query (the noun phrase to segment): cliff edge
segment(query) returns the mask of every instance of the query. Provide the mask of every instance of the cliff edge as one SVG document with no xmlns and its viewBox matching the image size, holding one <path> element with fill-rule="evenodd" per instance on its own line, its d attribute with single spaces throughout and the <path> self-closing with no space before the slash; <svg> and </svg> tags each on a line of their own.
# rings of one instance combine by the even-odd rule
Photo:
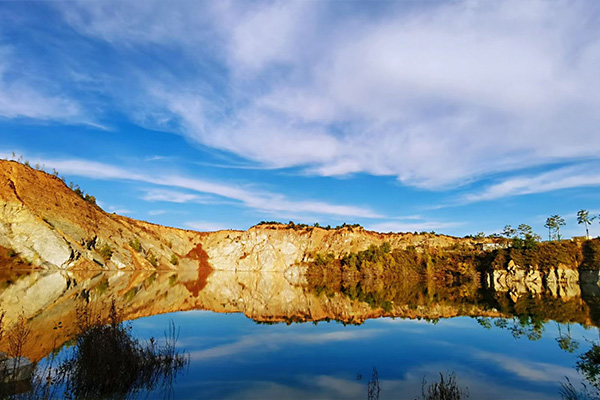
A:
<svg viewBox="0 0 600 400">
<path fill-rule="evenodd" d="M 474 246 L 478 241 L 433 234 L 384 234 L 365 230 L 359 227 L 346 227 L 339 229 L 326 229 L 310 227 L 291 228 L 285 225 L 259 225 L 244 231 L 197 232 L 167 227 L 104 212 L 93 200 L 70 188 L 58 177 L 14 161 L 0 160 L 0 268 L 23 268 L 105 270 L 127 269 L 142 270 L 167 269 L 196 269 L 202 266 L 220 270 L 261 271 L 284 271 L 300 263 L 309 261 L 318 253 L 339 256 L 347 252 L 361 251 L 372 245 L 378 246 L 388 241 L 392 248 L 420 247 L 441 248 L 456 245 Z"/>
</svg>

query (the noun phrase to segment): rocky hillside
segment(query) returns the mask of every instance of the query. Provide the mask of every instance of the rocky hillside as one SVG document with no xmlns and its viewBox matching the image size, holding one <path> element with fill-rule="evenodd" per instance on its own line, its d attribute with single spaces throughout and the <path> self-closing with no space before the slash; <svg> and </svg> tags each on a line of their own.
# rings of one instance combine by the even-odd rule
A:
<svg viewBox="0 0 600 400">
<path fill-rule="evenodd" d="M 380 246 L 387 241 L 392 249 L 403 249 L 409 246 L 420 248 L 445 248 L 460 244 L 467 246 L 475 246 L 478 241 L 428 233 L 420 234 L 405 233 L 394 234 L 390 233 L 384 234 L 358 228 L 346 227 L 339 229 L 326 229 L 309 227 L 293 229 L 285 225 L 260 225 L 251 228 L 247 231 L 220 231 L 204 235 L 201 241 L 203 248 L 209 256 L 210 263 L 215 269 L 249 271 L 284 271 L 295 265 L 309 261 L 317 254 L 331 254 L 335 257 L 339 257 L 343 254 L 365 250 L 371 245 Z"/>
<path fill-rule="evenodd" d="M 196 266 L 199 253 L 194 251 L 200 240 L 199 233 L 159 226 L 107 213 L 93 203 L 87 201 L 72 190 L 59 178 L 12 161 L 0 161 L 0 245 L 25 264 L 47 269 L 57 268 L 64 269 L 130 269 L 183 268 Z"/>
<path fill-rule="evenodd" d="M 203 233 L 166 227 L 107 213 L 95 204 L 71 189 L 60 178 L 12 161 L 0 160 L 0 268 L 22 268 L 30 265 L 37 268 L 54 269 L 110 270 L 123 269 L 147 270 L 162 269 L 195 269 L 202 265 L 220 270 L 283 271 L 298 263 L 309 260 L 317 253 L 332 253 L 338 256 L 346 252 L 365 250 L 370 244 L 379 245 L 387 241 L 393 248 L 418 247 L 445 247 L 460 244 L 471 246 L 477 244 L 473 240 L 430 234 L 383 234 L 350 227 L 330 230 L 310 227 L 294 229 L 281 225 L 259 225 L 247 231 L 224 231 Z"/>
</svg>

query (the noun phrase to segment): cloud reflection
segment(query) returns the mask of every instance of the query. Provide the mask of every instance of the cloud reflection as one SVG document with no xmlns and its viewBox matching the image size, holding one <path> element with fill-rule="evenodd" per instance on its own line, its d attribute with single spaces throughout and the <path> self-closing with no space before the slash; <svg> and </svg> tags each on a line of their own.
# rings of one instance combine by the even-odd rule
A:
<svg viewBox="0 0 600 400">
<path fill-rule="evenodd" d="M 573 369 L 554 364 L 539 362 L 525 361 L 512 357 L 497 353 L 482 351 L 474 351 L 473 355 L 478 358 L 494 362 L 498 367 L 515 374 L 522 378 L 532 381 L 543 382 L 557 382 L 561 381 L 566 377 L 574 381 L 580 380 L 580 376 Z"/>
<path fill-rule="evenodd" d="M 203 360 L 222 357 L 243 352 L 260 351 L 275 351 L 288 344 L 312 344 L 316 345 L 333 342 L 357 340 L 371 337 L 381 332 L 380 330 L 372 329 L 371 330 L 343 331 L 310 334 L 290 333 L 279 333 L 248 335 L 240 337 L 238 341 L 198 351 L 194 351 L 190 353 L 192 360 Z"/>
<path fill-rule="evenodd" d="M 248 385 L 244 388 L 236 389 L 223 398 L 234 399 L 273 399 L 277 398 L 294 399 L 309 399 L 307 398 L 362 400 L 367 397 L 367 387 L 368 377 L 363 377 L 363 381 L 357 381 L 353 379 L 346 379 L 330 375 L 305 375 L 301 377 L 296 377 L 285 383 L 269 381 L 226 382 L 229 387 L 236 384 Z M 533 400 L 549 400 L 557 397 L 531 390 L 524 390 L 494 382 L 490 377 L 470 369 L 465 369 L 457 365 L 457 379 L 459 386 L 468 388 L 469 397 L 475 399 L 501 400 L 508 399 Z M 445 372 L 449 366 L 435 363 L 420 366 L 410 371 L 401 379 L 381 379 L 382 399 L 388 398 L 412 400 L 420 396 L 423 376 L 429 383 L 439 379 L 440 371 Z"/>
</svg>

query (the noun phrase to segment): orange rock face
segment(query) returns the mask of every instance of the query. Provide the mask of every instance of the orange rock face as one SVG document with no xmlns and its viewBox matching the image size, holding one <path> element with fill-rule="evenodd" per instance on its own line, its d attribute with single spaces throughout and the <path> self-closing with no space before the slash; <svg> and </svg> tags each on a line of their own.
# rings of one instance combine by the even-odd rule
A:
<svg viewBox="0 0 600 400">
<path fill-rule="evenodd" d="M 309 260 L 316 253 L 333 253 L 337 255 L 351 251 L 358 251 L 387 242 L 394 248 L 417 247 L 446 247 L 458 244 L 475 245 L 476 241 L 432 234 L 383 234 L 350 227 L 330 230 L 315 228 L 292 229 L 283 225 L 261 225 L 246 231 L 224 231 L 203 233 L 166 227 L 105 212 L 99 207 L 76 193 L 57 177 L 12 161 L 0 160 L 0 246 L 17 253 L 26 264 L 45 269 L 126 270 L 182 270 L 208 266 L 225 270 L 283 271 L 296 264 Z M 176 266 L 170 262 L 174 255 L 178 261 Z M 2 263 L 0 267 L 12 267 Z"/>
</svg>

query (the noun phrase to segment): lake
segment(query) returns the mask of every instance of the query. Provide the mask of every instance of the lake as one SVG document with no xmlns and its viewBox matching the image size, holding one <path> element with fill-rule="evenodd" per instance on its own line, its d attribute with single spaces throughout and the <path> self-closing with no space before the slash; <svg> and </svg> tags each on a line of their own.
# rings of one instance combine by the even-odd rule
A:
<svg viewBox="0 0 600 400">
<path fill-rule="evenodd" d="M 575 369 L 579 356 L 598 344 L 597 297 L 586 292 L 573 297 L 538 294 L 499 292 L 469 287 L 436 288 L 429 284 L 401 282 L 383 287 L 385 294 L 369 283 L 335 291 L 306 282 L 302 277 L 273 273 L 211 271 L 147 272 L 70 272 L 5 273 L 0 286 L 0 307 L 6 312 L 5 323 L 9 326 L 23 316 L 31 331 L 24 355 L 39 363 L 38 369 L 42 371 L 54 354 L 54 363 L 73 352 L 77 304 L 83 304 L 102 315 L 110 299 L 114 299 L 133 336 L 143 341 L 161 337 L 172 321 L 178 332 L 177 349 L 189 356 L 189 365 L 177 374 L 172 385 L 140 393 L 140 398 L 267 399 L 273 398 L 368 399 L 368 383 L 373 381 L 373 370 L 377 371 L 380 399 L 420 399 L 424 378 L 428 385 L 454 373 L 457 385 L 467 391 L 472 399 L 561 399 L 561 384 L 569 380 L 578 388 L 584 377 Z"/>
</svg>

